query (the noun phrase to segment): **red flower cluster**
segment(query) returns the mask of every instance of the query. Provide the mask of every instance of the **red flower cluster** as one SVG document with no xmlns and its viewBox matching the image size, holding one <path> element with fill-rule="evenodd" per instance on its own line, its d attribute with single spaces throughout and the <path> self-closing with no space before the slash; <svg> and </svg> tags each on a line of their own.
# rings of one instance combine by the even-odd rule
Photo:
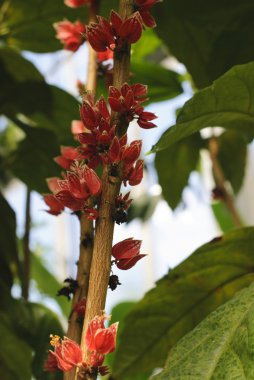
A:
<svg viewBox="0 0 254 380">
<path fill-rule="evenodd" d="M 68 171 L 64 179 L 54 178 L 48 179 L 48 185 L 53 194 L 48 194 L 44 195 L 44 200 L 51 209 L 47 211 L 53 215 L 57 215 L 61 213 L 65 207 L 67 207 L 74 211 L 85 210 L 87 206 L 86 202 L 88 198 L 99 194 L 101 190 L 101 182 L 100 180 L 94 171 L 85 165 L 72 164 L 71 171 Z"/>
<path fill-rule="evenodd" d="M 110 21 L 108 21 L 104 18 L 98 15 L 98 23 L 92 23 L 86 27 L 86 35 L 87 39 L 95 51 L 99 52 L 103 52 L 109 49 L 119 51 L 126 48 L 126 45 L 135 43 L 140 39 L 142 32 L 142 20 L 139 12 L 133 13 L 130 17 L 125 20 L 122 19 L 119 14 L 111 10 Z"/>
<path fill-rule="evenodd" d="M 96 371 L 102 375 L 106 375 L 108 372 L 108 368 L 102 365 L 106 354 L 114 351 L 116 346 L 116 339 L 118 323 L 114 323 L 109 327 L 105 329 L 104 322 L 107 316 L 103 315 L 101 316 L 97 316 L 89 323 L 85 338 L 85 342 L 90 354 L 88 360 L 84 362 L 81 348 L 77 343 L 66 337 L 63 339 L 57 336 L 51 336 L 51 344 L 54 348 L 54 351 L 50 350 L 44 366 L 44 371 L 53 372 L 59 369 L 64 372 L 67 372 L 77 367 L 82 375 L 94 373 Z"/>
<path fill-rule="evenodd" d="M 92 3 L 93 0 L 64 0 L 64 3 L 68 6 L 74 8 L 80 7 L 84 5 Z"/>
<path fill-rule="evenodd" d="M 147 27 L 154 28 L 156 25 L 156 23 L 153 17 L 150 12 L 150 10 L 154 5 L 160 1 L 161 0 L 135 0 L 135 3 L 137 11 L 139 12 L 143 22 Z"/>
<path fill-rule="evenodd" d="M 114 245 L 112 249 L 112 256 L 116 259 L 115 262 L 117 267 L 122 270 L 127 270 L 133 267 L 137 262 L 138 261 L 145 256 L 147 255 L 143 254 L 140 254 L 141 241 L 139 240 L 135 240 L 132 238 L 128 238 Z"/>
<path fill-rule="evenodd" d="M 156 127 L 156 125 L 150 121 L 157 118 L 154 113 L 144 111 L 144 107 L 140 106 L 140 104 L 147 100 L 147 86 L 140 84 L 135 84 L 130 86 L 125 82 L 119 90 L 111 85 L 109 89 L 109 94 L 108 101 L 112 110 L 121 114 L 121 120 L 124 119 L 128 125 L 132 120 L 136 119 L 138 124 L 141 128 L 148 129 Z"/>
<path fill-rule="evenodd" d="M 74 52 L 78 50 L 78 49 L 85 41 L 85 39 L 84 34 L 86 29 L 84 24 L 82 24 L 79 20 L 74 23 L 73 23 L 67 20 L 63 20 L 63 21 L 55 23 L 53 25 L 57 33 L 56 36 L 64 45 L 64 49 L 69 50 Z"/>
</svg>

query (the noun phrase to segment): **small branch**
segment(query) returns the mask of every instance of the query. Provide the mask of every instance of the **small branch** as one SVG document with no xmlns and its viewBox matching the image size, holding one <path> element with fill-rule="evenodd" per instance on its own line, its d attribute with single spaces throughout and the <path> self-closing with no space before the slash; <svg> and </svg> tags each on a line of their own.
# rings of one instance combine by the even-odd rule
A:
<svg viewBox="0 0 254 380">
<path fill-rule="evenodd" d="M 31 219 L 30 215 L 31 201 L 31 192 L 27 187 L 26 194 L 25 215 L 25 230 L 24 235 L 22 240 L 23 254 L 23 282 L 22 295 L 27 301 L 29 297 L 30 271 L 31 263 L 31 254 L 29 246 L 30 240 L 30 231 Z"/>
<path fill-rule="evenodd" d="M 78 264 L 77 277 L 78 287 L 73 297 L 72 308 L 69 320 L 67 335 L 67 337 L 75 341 L 80 344 L 81 343 L 82 327 L 82 322 L 80 322 L 77 314 L 74 310 L 75 305 L 87 296 L 88 290 L 90 270 L 93 252 L 93 238 L 94 240 L 93 222 L 88 220 L 82 212 L 80 218 L 80 250 Z M 97 54 L 89 44 L 88 57 L 88 73 L 86 86 L 86 90 L 95 94 L 96 90 L 97 76 Z M 96 21 L 96 15 L 98 12 L 100 0 L 97 0 L 92 2 L 89 9 L 89 22 L 93 22 Z M 76 369 L 73 369 L 72 371 L 64 373 L 64 380 L 76 380 L 77 376 Z"/>
<path fill-rule="evenodd" d="M 121 184 L 120 174 L 112 179 L 110 171 L 110 166 L 104 166 L 102 178 L 102 191 L 99 209 L 99 218 L 96 223 L 93 257 L 90 274 L 86 311 L 81 342 L 85 359 L 88 355 L 84 342 L 84 337 L 88 324 L 95 316 L 100 314 L 105 308 L 106 297 L 111 266 L 111 262 L 112 244 L 114 228 L 114 221 L 112 217 L 112 213 L 116 197 L 119 193 Z M 130 46 L 123 52 L 114 55 L 114 86 L 119 87 L 129 78 L 130 58 Z M 132 14 L 133 10 L 131 6 L 132 2 L 125 0 L 120 0 L 120 14 L 127 17 Z"/>
<path fill-rule="evenodd" d="M 226 184 L 226 180 L 222 169 L 218 160 L 218 143 L 216 137 L 211 137 L 209 141 L 209 150 L 214 176 L 215 183 L 217 187 L 221 189 L 223 193 L 223 199 L 222 199 L 231 215 L 233 220 L 236 227 L 242 227 L 242 222 L 237 210 L 235 206 L 234 199 L 233 197 L 228 190 Z"/>
</svg>

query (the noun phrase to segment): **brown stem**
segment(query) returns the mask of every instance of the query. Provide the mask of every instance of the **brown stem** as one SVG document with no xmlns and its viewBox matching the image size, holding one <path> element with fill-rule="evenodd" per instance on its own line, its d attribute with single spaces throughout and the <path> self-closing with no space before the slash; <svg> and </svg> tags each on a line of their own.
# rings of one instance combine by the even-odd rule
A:
<svg viewBox="0 0 254 380">
<path fill-rule="evenodd" d="M 222 169 L 218 160 L 218 143 L 216 137 L 211 137 L 209 141 L 209 148 L 210 158 L 211 158 L 214 177 L 215 183 L 218 188 L 222 190 L 223 195 L 222 199 L 231 215 L 233 220 L 236 227 L 242 227 L 242 222 L 240 217 L 236 209 L 233 196 L 230 193 L 226 185 L 226 180 Z"/>
<path fill-rule="evenodd" d="M 68 323 L 67 337 L 75 341 L 80 344 L 82 332 L 82 325 L 77 314 L 74 310 L 75 305 L 87 296 L 88 290 L 90 270 L 93 252 L 93 238 L 94 240 L 93 222 L 88 220 L 83 213 L 80 216 L 80 248 L 77 273 L 77 277 L 78 287 L 73 297 L 72 305 L 72 309 Z M 95 94 L 96 90 L 97 76 L 97 54 L 89 44 L 88 51 L 88 72 L 86 86 L 87 91 Z M 98 12 L 100 0 L 97 0 L 92 2 L 89 8 L 89 22 L 93 22 L 96 21 L 96 15 Z M 76 368 L 71 371 L 64 373 L 64 380 L 75 380 L 77 377 Z"/>
<path fill-rule="evenodd" d="M 89 353 L 87 351 L 84 342 L 84 337 L 88 324 L 95 316 L 100 314 L 104 310 L 111 266 L 111 260 L 112 244 L 114 228 L 114 221 L 112 217 L 112 213 L 114 206 L 116 197 L 120 191 L 121 181 L 119 177 L 111 177 L 110 166 L 104 166 L 102 177 L 102 190 L 99 211 L 99 217 L 96 223 L 94 246 L 93 256 L 90 274 L 86 312 L 84 322 L 81 344 L 84 354 L 84 358 L 87 358 Z M 130 49 L 129 47 L 123 52 L 114 55 L 114 86 L 119 87 L 128 80 L 130 63 Z M 129 16 L 133 11 L 130 0 L 120 0 L 120 12 L 122 16 Z"/>
<path fill-rule="evenodd" d="M 25 230 L 24 235 L 22 240 L 23 254 L 23 282 L 22 295 L 26 301 L 29 297 L 29 292 L 30 274 L 31 254 L 29 246 L 30 240 L 30 229 L 31 219 L 30 215 L 31 201 L 31 192 L 27 187 L 26 194 L 25 225 Z"/>
</svg>

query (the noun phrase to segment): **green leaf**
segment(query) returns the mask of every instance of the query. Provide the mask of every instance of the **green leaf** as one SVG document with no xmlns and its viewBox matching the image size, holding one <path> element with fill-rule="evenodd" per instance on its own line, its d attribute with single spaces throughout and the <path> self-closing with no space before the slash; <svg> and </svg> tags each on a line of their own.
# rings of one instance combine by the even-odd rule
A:
<svg viewBox="0 0 254 380">
<path fill-rule="evenodd" d="M 9 169 L 31 189 L 41 193 L 48 192 L 48 186 L 47 188 L 46 178 L 50 177 L 59 176 L 60 170 L 53 160 L 53 158 L 59 154 L 59 146 L 55 135 L 51 131 L 41 128 L 26 127 L 23 124 L 23 128 L 26 133 L 26 138 L 21 141 L 18 145 L 18 148 L 13 152 L 9 158 L 9 162 L 7 161 Z"/>
<path fill-rule="evenodd" d="M 162 136 L 158 142 L 153 148 L 153 151 L 162 150 L 206 127 L 211 127 L 220 126 L 229 129 L 233 129 L 244 134 L 248 137 L 253 138 L 254 134 L 254 105 L 252 101 L 254 94 L 254 62 L 245 65 L 237 66 L 215 81 L 213 85 L 202 90 L 196 93 L 193 98 L 186 102 L 181 111 L 177 119 L 177 124 L 169 128 Z"/>
<path fill-rule="evenodd" d="M 26 304 L 27 311 L 30 315 L 32 322 L 33 329 L 29 332 L 30 328 L 28 326 L 28 330 L 24 331 L 24 339 L 29 342 L 35 353 L 33 357 L 32 366 L 33 374 L 37 380 L 45 380 L 52 379 L 51 374 L 46 374 L 43 370 L 43 365 L 47 357 L 47 352 L 49 348 L 49 337 L 52 333 L 55 335 L 63 336 L 63 329 L 56 316 L 52 311 L 45 307 L 39 304 L 31 303 Z M 59 378 L 62 379 L 61 375 Z"/>
<path fill-rule="evenodd" d="M 183 62 L 192 76 L 197 87 L 204 87 L 210 84 L 221 75 L 235 65 L 249 62 L 254 60 L 254 50 L 251 48 L 254 44 L 254 25 L 252 21 L 254 17 L 254 5 L 252 0 L 246 0 L 242 2 L 235 0 L 226 1 L 216 0 L 208 0 L 204 2 L 200 0 L 191 1 L 185 0 L 172 0 L 160 3 L 153 8 L 153 12 L 158 23 L 156 31 L 179 61 Z"/>
<path fill-rule="evenodd" d="M 181 80 L 180 75 L 173 71 L 165 68 L 157 64 L 148 63 L 142 62 L 138 62 L 134 60 L 131 65 L 131 71 L 133 75 L 131 77 L 131 83 L 137 83 L 137 82 L 146 84 L 148 87 L 148 94 L 150 102 L 155 102 L 170 99 L 175 97 L 179 95 L 183 92 L 181 84 Z"/>
<path fill-rule="evenodd" d="M 195 380 L 248 379 L 254 378 L 254 355 L 253 351 L 254 339 L 254 283 L 251 286 L 241 291 L 231 300 L 212 313 L 191 332 L 184 337 L 170 352 L 166 368 L 159 374 L 151 379 L 156 380 L 174 380 L 178 379 L 185 380 L 195 379 Z"/>
<path fill-rule="evenodd" d="M 247 154 L 247 142 L 244 136 L 234 131 L 227 131 L 218 137 L 218 160 L 221 166 L 226 179 L 230 182 L 232 186 L 235 193 L 238 193 L 242 185 L 244 177 L 245 171 L 246 162 Z"/>
<path fill-rule="evenodd" d="M 132 58 L 133 59 L 137 62 L 143 62 L 147 61 L 154 62 L 157 52 L 160 52 L 162 47 L 166 50 L 166 48 L 161 39 L 160 40 L 154 30 L 155 29 L 147 28 L 143 30 L 142 37 L 138 42 L 131 46 L 131 50 Z"/>
<path fill-rule="evenodd" d="M 144 193 L 134 199 L 129 209 L 128 210 L 128 214 L 127 223 L 129 223 L 136 218 L 138 218 L 145 222 L 152 216 L 155 210 L 158 203 L 161 199 L 160 195 L 150 195 L 146 193 Z"/>
<path fill-rule="evenodd" d="M 192 329 L 205 317 L 219 306 L 230 299 L 236 292 L 254 281 L 254 258 L 253 254 L 254 246 L 254 227 L 230 231 L 221 238 L 215 239 L 196 250 L 192 255 L 158 282 L 155 288 L 148 292 L 140 302 L 136 304 L 125 320 L 124 328 L 120 338 L 120 345 L 116 354 L 113 371 L 113 375 L 118 379 L 122 379 L 151 371 L 155 368 L 163 366 L 169 349 L 176 344 L 179 339 Z"/>
<path fill-rule="evenodd" d="M 1 339 L 2 343 L 0 353 L 0 372 L 3 380 L 30 380 L 32 376 L 31 369 L 32 351 L 28 344 L 15 335 L 13 328 L 9 320 L 10 319 L 9 315 L 1 312 L 0 315 L 0 329 Z"/>
<path fill-rule="evenodd" d="M 77 19 L 81 19 L 81 21 L 87 22 L 87 7 L 85 7 L 74 9 L 66 6 L 62 0 L 24 0 L 5 0 L 0 11 L 3 15 L 3 20 L 0 31 L 0 35 L 2 34 L 5 41 L 9 46 L 25 50 L 43 53 L 62 49 L 62 45 L 55 37 L 55 31 L 53 27 L 53 23 L 61 21 L 66 18 L 73 22 Z M 102 11 L 103 15 L 108 14 L 110 9 L 117 6 L 117 0 L 111 0 L 109 1 L 103 2 Z"/>
<path fill-rule="evenodd" d="M 56 297 L 57 292 L 62 286 L 48 269 L 44 265 L 41 258 L 37 254 L 32 254 L 31 259 L 31 278 L 36 281 L 37 287 L 42 293 L 55 299 L 61 308 L 63 313 L 67 317 L 69 314 L 71 305 L 69 301 L 64 297 Z"/>
<path fill-rule="evenodd" d="M 14 50 L 10 48 L 5 46 L 0 46 L 0 57 L 1 73 L 2 73 L 0 77 L 2 81 L 7 80 L 6 76 L 9 76 L 18 82 L 31 81 L 31 80 L 38 81 L 44 81 L 44 79 L 40 72 L 36 68 L 32 63 L 24 58 L 24 57 Z M 5 70 L 5 76 L 3 75 Z"/>
<path fill-rule="evenodd" d="M 49 336 L 51 333 L 61 336 L 63 335 L 63 329 L 56 315 L 49 309 L 42 305 L 28 302 L 22 299 L 18 300 L 12 298 L 5 293 L 3 293 L 0 300 L 0 317 L 2 314 L 2 309 L 6 314 L 11 331 L 18 341 L 16 347 L 12 346 L 9 355 L 11 361 L 13 356 L 19 356 L 20 351 L 22 351 L 21 355 L 25 365 L 29 365 L 30 373 L 32 368 L 33 375 L 36 380 L 52 380 L 61 379 L 61 376 L 48 374 L 43 371 L 43 365 L 46 358 L 49 347 Z M 22 377 L 22 371 L 21 376 L 17 377 L 14 376 L 7 380 L 31 380 L 31 373 L 30 377 Z M 33 353 L 32 360 L 31 362 L 31 349 Z M 1 317 L 0 319 L 0 333 L 1 331 Z M 0 363 L 2 362 L 0 353 Z M 13 366 L 16 363 L 14 359 Z M 4 343 L 8 342 L 7 338 Z M 20 369 L 18 366 L 14 368 Z M 1 352 L 5 350 L 2 348 Z"/>
<path fill-rule="evenodd" d="M 12 49 L 4 48 L 0 48 L 0 83 L 1 87 L 0 102 L 0 112 L 13 119 L 21 114 L 33 125 L 38 125 L 53 131 L 58 138 L 59 143 L 67 145 L 73 143 L 73 138 L 70 129 L 72 120 L 79 119 L 79 112 L 78 101 L 72 96 L 66 92 L 54 86 L 51 86 L 45 83 L 41 75 L 31 62 L 28 61 Z"/>
<path fill-rule="evenodd" d="M 18 253 L 17 249 L 16 238 L 16 218 L 15 213 L 9 205 L 5 198 L 0 193 L 0 213 L 1 217 L 0 240 L 0 273 L 1 281 L 10 288 L 12 287 L 13 281 L 12 267 L 14 263 L 18 268 L 19 266 Z"/>
<path fill-rule="evenodd" d="M 171 147 L 156 154 L 155 165 L 157 171 L 159 183 L 161 187 L 164 198 L 172 209 L 175 209 L 181 200 L 183 190 L 187 186 L 189 177 L 192 171 L 196 169 L 199 158 L 199 152 L 202 141 L 199 135 L 196 134 L 177 143 Z"/>
<path fill-rule="evenodd" d="M 226 232 L 233 229 L 235 226 L 235 224 L 232 218 L 232 216 L 228 210 L 228 209 L 223 201 L 219 202 L 216 202 L 211 205 L 212 210 L 217 221 L 220 227 L 223 232 Z"/>
</svg>

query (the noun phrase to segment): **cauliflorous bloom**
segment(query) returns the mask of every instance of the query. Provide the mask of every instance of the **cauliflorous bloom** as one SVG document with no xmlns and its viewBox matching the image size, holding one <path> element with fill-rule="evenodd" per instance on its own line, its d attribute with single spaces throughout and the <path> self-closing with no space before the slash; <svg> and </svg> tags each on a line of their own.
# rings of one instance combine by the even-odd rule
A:
<svg viewBox="0 0 254 380">
<path fill-rule="evenodd" d="M 64 0 L 64 3 L 68 6 L 74 8 L 80 7 L 86 4 L 89 4 L 93 1 L 91 0 Z"/>
<path fill-rule="evenodd" d="M 132 238 L 128 238 L 114 245 L 112 249 L 112 255 L 116 260 L 116 265 L 119 269 L 126 270 L 132 268 L 137 262 L 138 261 L 145 256 L 147 255 L 143 254 L 140 254 L 141 241 L 139 240 L 135 240 Z"/>
<path fill-rule="evenodd" d="M 145 25 L 148 27 L 153 28 L 156 26 L 156 23 L 153 17 L 150 12 L 150 10 L 154 5 L 160 1 L 161 0 L 135 0 L 136 9 L 139 11 L 141 17 L 144 24 Z"/>
<path fill-rule="evenodd" d="M 85 337 L 85 342 L 87 347 L 89 351 L 94 352 L 94 351 L 103 355 L 107 354 L 114 351 L 116 346 L 116 338 L 118 326 L 118 322 L 111 325 L 106 329 L 104 325 L 104 321 L 108 318 L 104 315 L 102 316 L 98 316 L 94 317 L 92 321 L 88 325 Z"/>
<path fill-rule="evenodd" d="M 80 300 L 82 301 L 79 301 L 74 307 L 74 311 L 79 315 L 77 316 L 84 317 L 86 308 L 86 297 L 85 297 Z"/>
<path fill-rule="evenodd" d="M 57 366 L 61 371 L 65 372 L 69 371 L 73 368 L 82 365 L 82 351 L 80 347 L 77 343 L 66 337 L 63 339 L 55 335 L 56 336 L 51 336 L 51 340 L 50 344 L 54 347 L 54 351 L 49 351 L 51 357 L 55 355 Z"/>
<path fill-rule="evenodd" d="M 111 86 L 109 88 L 109 92 L 108 101 L 112 110 L 121 114 L 121 120 L 125 120 L 126 124 L 130 123 L 132 120 L 136 119 L 138 124 L 141 128 L 148 129 L 156 127 L 151 121 L 157 118 L 155 114 L 148 112 L 144 111 L 144 107 L 140 106 L 141 103 L 147 100 L 146 93 L 147 95 L 147 86 L 140 84 L 135 84 L 131 86 L 124 82 L 120 90 L 115 87 Z"/>
<path fill-rule="evenodd" d="M 99 194 L 101 190 L 101 182 L 96 173 L 91 169 L 85 165 L 79 165 L 75 164 L 71 166 L 71 171 L 67 171 L 65 179 L 53 178 L 48 179 L 48 183 L 49 189 L 55 194 L 47 194 L 43 196 L 46 203 L 50 208 L 48 212 L 54 215 L 57 215 L 63 211 L 64 207 L 67 207 L 74 211 L 83 210 L 87 208 L 86 202 L 90 196 L 94 196 Z"/>
<path fill-rule="evenodd" d="M 78 150 L 76 148 L 72 147 L 60 146 L 61 155 L 54 158 L 54 161 L 59 165 L 66 170 L 70 169 L 71 165 L 75 162 L 74 161 L 79 159 L 80 158 L 80 154 Z"/>
<path fill-rule="evenodd" d="M 75 21 L 77 22 L 73 23 L 67 20 L 63 20 L 63 21 L 55 23 L 53 25 L 57 33 L 56 36 L 64 45 L 64 49 L 69 50 L 74 52 L 77 51 L 80 46 L 84 43 L 85 39 L 84 34 L 86 30 L 86 26 L 79 21 Z"/>
<path fill-rule="evenodd" d="M 126 44 L 131 44 L 137 42 L 141 36 L 142 32 L 142 20 L 140 15 L 137 11 L 124 21 L 119 14 L 112 10 L 110 17 L 110 21 L 108 21 L 104 18 L 98 15 L 98 23 L 92 23 L 87 26 L 86 31 L 86 35 L 87 39 L 95 51 L 100 52 L 106 52 L 108 49 L 120 51 L 124 48 Z"/>
</svg>

